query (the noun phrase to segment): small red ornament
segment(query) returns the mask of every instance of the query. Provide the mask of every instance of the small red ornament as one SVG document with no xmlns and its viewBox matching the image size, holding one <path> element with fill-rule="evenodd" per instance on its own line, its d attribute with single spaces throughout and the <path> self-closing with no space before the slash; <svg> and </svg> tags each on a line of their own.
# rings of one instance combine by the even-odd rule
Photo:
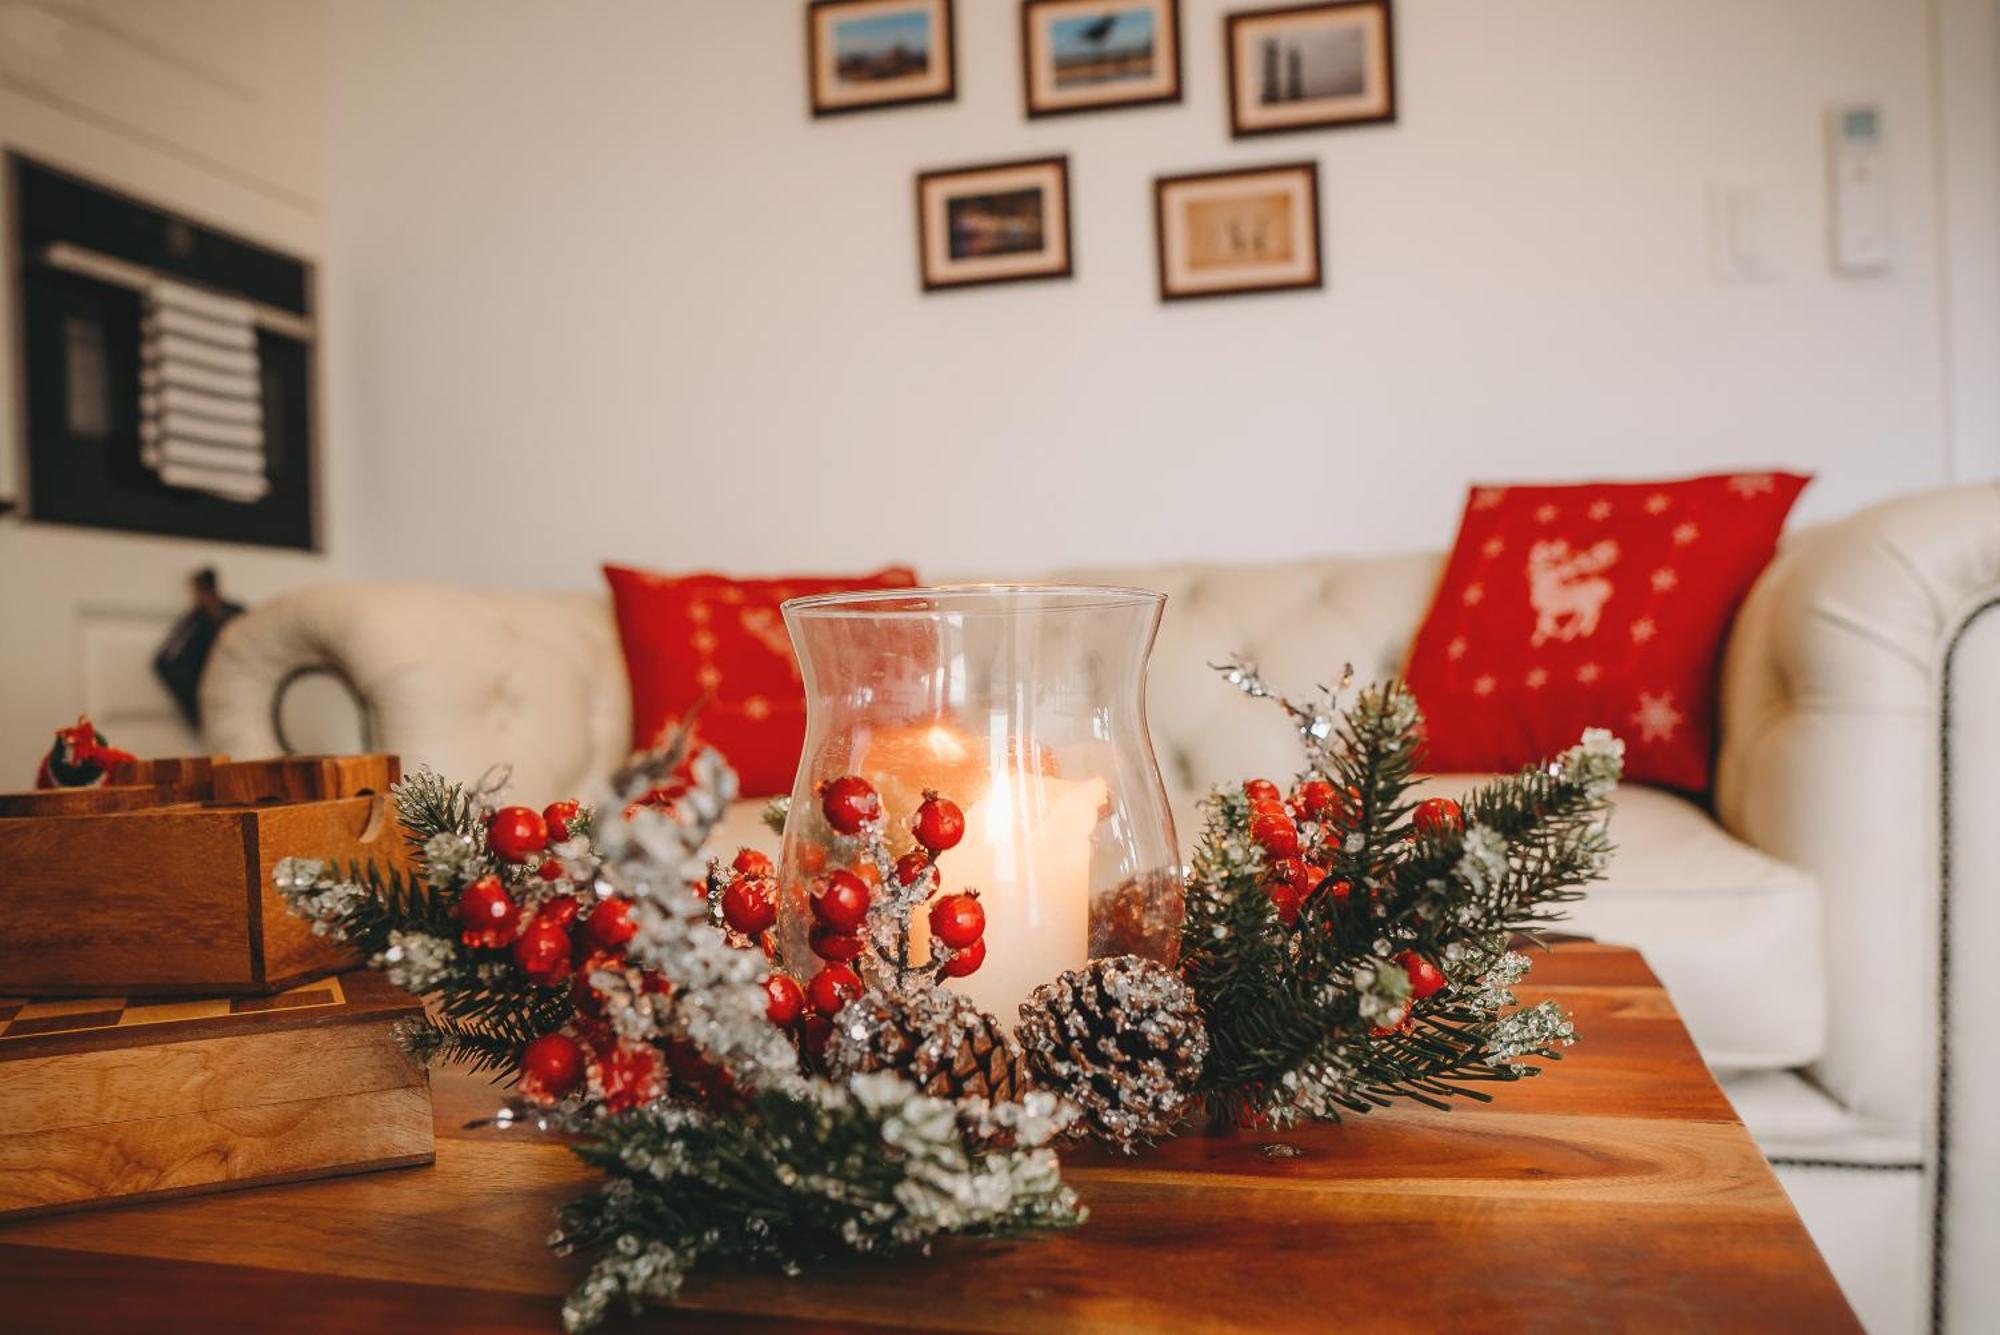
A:
<svg viewBox="0 0 2000 1335">
<path fill-rule="evenodd" d="M 799 983 L 789 975 L 781 972 L 771 974 L 763 984 L 767 1000 L 766 1013 L 768 1021 L 780 1028 L 789 1028 L 798 1021 L 805 1008 L 805 992 Z"/>
<path fill-rule="evenodd" d="M 721 908 L 726 923 L 734 930 L 746 936 L 757 937 L 772 926 L 776 919 L 777 909 L 774 885 L 768 879 L 746 876 L 740 876 L 731 881 L 721 897 Z"/>
<path fill-rule="evenodd" d="M 944 965 L 942 972 L 946 977 L 960 978 L 968 976 L 977 971 L 983 963 L 987 952 L 986 944 L 982 938 L 973 941 L 969 946 L 959 951 Z"/>
<path fill-rule="evenodd" d="M 916 841 L 934 857 L 958 844 L 962 839 L 965 828 L 964 813 L 955 803 L 933 791 L 925 790 L 924 798 L 912 820 L 912 831 Z"/>
<path fill-rule="evenodd" d="M 558 859 L 552 857 L 544 860 L 538 869 L 537 875 L 545 882 L 552 883 L 565 879 L 567 874 L 564 868 Z"/>
<path fill-rule="evenodd" d="M 572 837 L 572 827 L 576 822 L 581 810 L 580 802 L 572 799 L 564 799 L 552 803 L 543 809 L 542 815 L 548 838 L 552 842 L 563 842 Z"/>
<path fill-rule="evenodd" d="M 823 785 L 821 791 L 822 811 L 830 826 L 840 834 L 850 836 L 858 835 L 866 825 L 880 817 L 880 800 L 874 788 L 859 776 L 847 775 L 832 780 Z"/>
<path fill-rule="evenodd" d="M 665 1061 L 659 1049 L 648 1043 L 622 1041 L 600 1054 L 592 1069 L 595 1085 L 607 1109 L 615 1113 L 658 1100 L 665 1091 Z"/>
<path fill-rule="evenodd" d="M 927 853 L 920 849 L 911 851 L 899 857 L 895 865 L 895 879 L 901 885 L 914 886 L 924 881 L 926 897 L 938 888 L 940 878 L 935 864 Z"/>
<path fill-rule="evenodd" d="M 562 926 L 539 913 L 523 930 L 514 947 L 514 961 L 532 980 L 545 986 L 554 986 L 567 981 L 571 968 L 572 944 L 569 936 Z"/>
<path fill-rule="evenodd" d="M 760 851 L 747 847 L 739 849 L 731 865 L 737 873 L 747 876 L 769 877 L 775 873 L 771 859 Z"/>
<path fill-rule="evenodd" d="M 636 934 L 637 924 L 631 919 L 631 902 L 622 898 L 611 898 L 601 902 L 591 912 L 585 924 L 585 931 L 592 940 L 602 947 L 613 949 L 626 943 Z"/>
<path fill-rule="evenodd" d="M 1409 977 L 1412 997 L 1419 1000 L 1430 997 L 1446 985 L 1447 979 L 1435 963 L 1414 951 L 1406 951 L 1397 957 Z"/>
<path fill-rule="evenodd" d="M 519 863 L 544 850 L 548 843 L 548 828 L 541 814 L 527 807 L 511 806 L 496 811 L 487 823 L 487 842 L 490 850 L 505 861 Z"/>
<path fill-rule="evenodd" d="M 863 943 L 860 935 L 823 922 L 814 925 L 809 938 L 810 949 L 822 959 L 833 962 L 850 963 L 862 953 Z"/>
<path fill-rule="evenodd" d="M 1335 903 L 1344 905 L 1352 894 L 1353 887 L 1349 881 L 1345 880 L 1333 882 L 1328 891 Z"/>
<path fill-rule="evenodd" d="M 860 928 L 865 920 L 871 904 L 871 893 L 867 885 L 855 874 L 844 869 L 837 869 L 814 884 L 808 897 L 809 906 L 815 921 L 841 931 L 852 932 Z"/>
<path fill-rule="evenodd" d="M 1420 835 L 1433 835 L 1458 832 L 1463 829 L 1463 813 L 1458 803 L 1451 798 L 1429 798 L 1418 804 L 1412 816 L 1412 824 Z"/>
<path fill-rule="evenodd" d="M 849 999 L 860 996 L 863 988 L 861 980 L 854 970 L 846 964 L 829 963 L 816 974 L 807 986 L 807 995 L 815 1011 L 823 1017 L 829 1017 L 837 1013 Z"/>
<path fill-rule="evenodd" d="M 1294 884 L 1286 881 L 1277 881 L 1267 885 L 1266 890 L 1280 920 L 1287 928 L 1296 924 L 1305 896 Z"/>
<path fill-rule="evenodd" d="M 489 874 L 481 877 L 463 891 L 458 904 L 458 913 L 462 925 L 461 940 L 467 947 L 502 948 L 513 943 L 518 935 L 520 911 L 497 876 Z"/>
<path fill-rule="evenodd" d="M 574 1091 L 582 1083 L 585 1066 L 585 1054 L 582 1046 L 566 1034 L 552 1033 L 538 1037 L 527 1044 L 522 1053 L 519 1087 L 524 1094 L 537 1101 L 553 1102 Z"/>
<path fill-rule="evenodd" d="M 1301 849 L 1296 825 L 1288 815 L 1265 813 L 1253 817 L 1249 830 L 1251 838 L 1271 857 L 1296 856 Z"/>
<path fill-rule="evenodd" d="M 929 920 L 932 935 L 955 950 L 966 950 L 982 939 L 986 915 L 975 893 L 949 894 L 938 900 L 931 908 Z"/>
<path fill-rule="evenodd" d="M 1269 780 L 1261 779 L 1254 779 L 1245 782 L 1242 786 L 1243 794 L 1253 802 L 1264 800 L 1280 800 L 1281 793 L 1277 786 Z"/>
</svg>

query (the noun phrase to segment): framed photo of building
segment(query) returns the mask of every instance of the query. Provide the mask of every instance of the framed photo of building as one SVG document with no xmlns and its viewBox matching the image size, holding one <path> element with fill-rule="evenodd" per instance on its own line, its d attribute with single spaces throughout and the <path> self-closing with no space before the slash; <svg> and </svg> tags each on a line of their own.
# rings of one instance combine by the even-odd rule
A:
<svg viewBox="0 0 2000 1335">
<path fill-rule="evenodd" d="M 1226 52 L 1232 133 L 1235 137 L 1389 122 L 1396 118 L 1391 0 L 1329 0 L 1317 3 L 1230 14 L 1226 22 Z"/>
<path fill-rule="evenodd" d="M 1163 301 L 1323 287 L 1316 162 L 1302 162 L 1170 176 L 1155 180 L 1156 223 L 1160 296 Z"/>
<path fill-rule="evenodd" d="M 921 284 L 926 291 L 1032 279 L 1065 278 L 1072 275 L 1068 158 L 1062 156 L 921 172 L 916 183 Z"/>
<path fill-rule="evenodd" d="M 809 80 L 812 113 L 819 116 L 948 100 L 955 98 L 955 41 L 953 0 L 812 0 L 807 9 Z"/>
<path fill-rule="evenodd" d="M 1179 0 L 1023 0 L 1021 15 L 1025 105 L 1030 118 L 1181 101 Z"/>
</svg>

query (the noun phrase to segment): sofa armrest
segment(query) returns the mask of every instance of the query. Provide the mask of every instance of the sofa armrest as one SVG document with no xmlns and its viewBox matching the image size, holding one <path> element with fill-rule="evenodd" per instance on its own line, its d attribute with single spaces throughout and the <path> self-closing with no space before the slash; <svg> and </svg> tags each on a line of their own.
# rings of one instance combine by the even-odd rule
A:
<svg viewBox="0 0 2000 1335">
<path fill-rule="evenodd" d="M 2000 485 L 1981 483 L 1903 498 L 1796 537 L 1759 581 L 1740 613 L 1724 663 L 1716 795 L 1719 819 L 1736 836 L 1812 873 L 1823 889 L 1830 1017 L 1827 1048 L 1813 1076 L 1870 1128 L 1920 1145 L 1938 1201 L 1942 1312 L 2000 1302 L 2000 1279 L 1971 1263 L 1977 1248 L 2000 1252 L 2000 1130 L 1990 1111 L 2000 1100 L 1999 1045 L 1979 1023 L 2000 1001 L 2000 975 L 1986 967 L 1985 949 L 2000 941 Z"/>
<path fill-rule="evenodd" d="M 616 767 L 629 745 L 629 694 L 608 605 L 599 596 L 473 591 L 423 584 L 345 584 L 306 589 L 277 598 L 231 621 L 219 639 L 201 682 L 205 741 L 213 751 L 246 757 L 281 751 L 278 721 L 286 694 L 314 672 L 331 672 L 344 681 L 360 720 L 347 720 L 339 730 L 402 757 L 407 769 L 426 764 L 453 778 L 473 779 L 497 763 L 512 766 L 511 796 L 537 805 L 575 792 Z"/>
</svg>

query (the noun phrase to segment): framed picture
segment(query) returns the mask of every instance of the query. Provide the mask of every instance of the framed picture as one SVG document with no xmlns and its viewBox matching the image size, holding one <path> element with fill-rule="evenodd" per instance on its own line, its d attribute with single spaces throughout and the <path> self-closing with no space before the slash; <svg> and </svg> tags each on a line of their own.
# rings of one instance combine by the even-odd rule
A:
<svg viewBox="0 0 2000 1335">
<path fill-rule="evenodd" d="M 1067 156 L 927 171 L 917 177 L 920 267 L 923 288 L 927 291 L 1003 282 L 1072 276 Z"/>
<path fill-rule="evenodd" d="M 1162 301 L 1323 287 L 1319 229 L 1317 163 L 1308 161 L 1260 167 L 1161 177 L 1154 182 L 1160 292 Z"/>
<path fill-rule="evenodd" d="M 1026 114 L 1036 117 L 1113 108 L 1178 102 L 1182 99 L 1178 0 L 1024 0 L 1022 7 L 1022 44 Z"/>
<path fill-rule="evenodd" d="M 807 9 L 809 72 L 812 112 L 816 116 L 948 100 L 955 98 L 955 39 L 952 0 L 813 0 Z"/>
<path fill-rule="evenodd" d="M 1388 0 L 1334 0 L 1230 15 L 1225 23 L 1232 133 L 1234 137 L 1395 121 L 1395 105 L 1391 7 Z"/>
</svg>

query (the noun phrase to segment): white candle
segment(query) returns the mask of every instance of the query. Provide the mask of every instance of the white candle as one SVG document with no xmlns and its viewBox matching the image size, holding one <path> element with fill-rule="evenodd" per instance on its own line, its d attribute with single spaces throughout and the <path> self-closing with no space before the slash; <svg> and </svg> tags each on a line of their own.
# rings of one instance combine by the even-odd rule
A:
<svg viewBox="0 0 2000 1335">
<path fill-rule="evenodd" d="M 994 736 L 984 748 L 944 726 L 933 725 L 884 733 L 872 739 L 864 769 L 881 793 L 886 811 L 911 812 L 927 788 L 960 803 L 967 820 L 961 844 L 939 856 L 940 895 L 976 888 L 985 917 L 986 956 L 978 972 L 948 984 L 1011 1026 L 1020 1004 L 1036 986 L 1085 963 L 1088 957 L 1092 841 L 1109 788 L 1104 779 L 1065 780 L 1047 773 L 1048 765 L 1027 762 L 1005 736 Z M 919 906 L 912 922 L 912 959 L 929 959 L 928 906 Z M 980 751 L 1000 759 L 996 771 L 982 765 Z"/>
</svg>

